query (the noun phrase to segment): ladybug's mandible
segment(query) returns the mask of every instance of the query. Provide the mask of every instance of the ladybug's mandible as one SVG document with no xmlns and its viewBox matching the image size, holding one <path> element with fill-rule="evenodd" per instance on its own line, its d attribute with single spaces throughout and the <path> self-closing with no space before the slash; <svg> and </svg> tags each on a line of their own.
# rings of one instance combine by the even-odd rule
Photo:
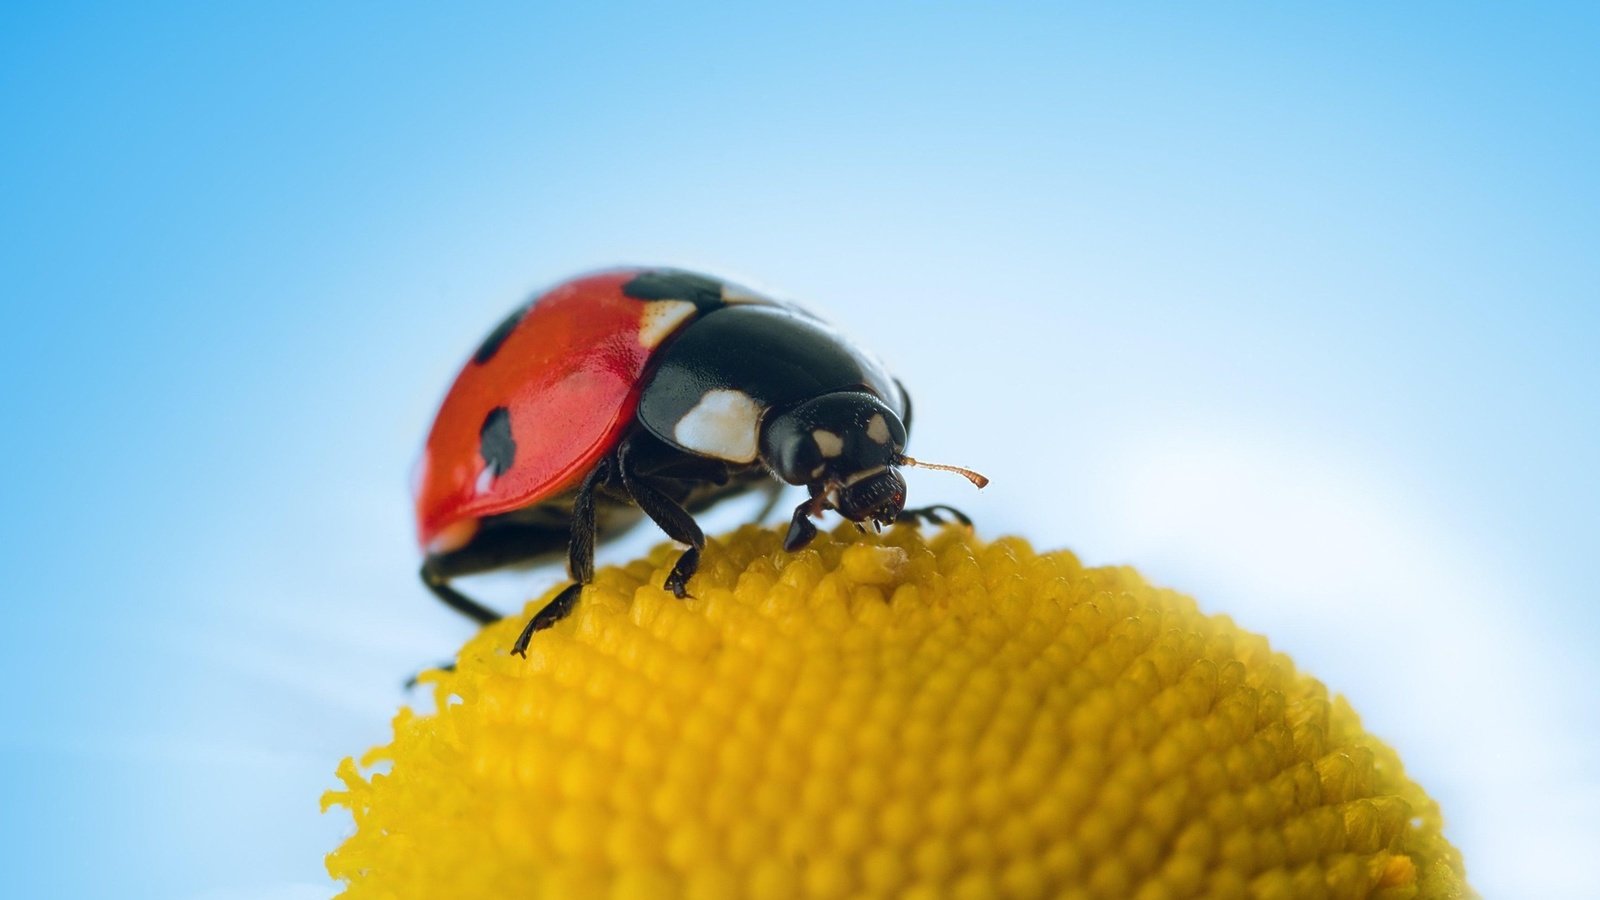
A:
<svg viewBox="0 0 1600 900">
<path fill-rule="evenodd" d="M 583 276 L 556 286 L 513 312 L 490 333 L 457 376 L 436 417 L 420 463 L 416 500 L 418 533 L 425 555 L 421 579 L 445 603 L 483 624 L 500 616 L 451 587 L 449 579 L 567 551 L 572 583 L 529 621 L 512 650 L 524 655 L 531 635 L 566 616 L 593 575 L 594 543 L 634 525 L 642 512 L 674 540 L 688 545 L 663 586 L 682 599 L 697 567 L 705 538 L 691 514 L 731 495 L 762 488 L 774 501 L 784 485 L 805 485 L 810 497 L 795 509 L 784 545 L 790 552 L 804 547 L 817 533 L 811 519 L 832 508 L 853 522 L 940 521 L 940 509 L 966 523 L 961 513 L 942 506 L 905 510 L 906 485 L 897 467 L 922 464 L 905 455 L 911 405 L 905 390 L 878 362 L 806 311 L 702 275 L 667 269 L 624 269 Z M 988 480 L 958 467 L 930 466 L 957 471 L 981 488 Z"/>
</svg>

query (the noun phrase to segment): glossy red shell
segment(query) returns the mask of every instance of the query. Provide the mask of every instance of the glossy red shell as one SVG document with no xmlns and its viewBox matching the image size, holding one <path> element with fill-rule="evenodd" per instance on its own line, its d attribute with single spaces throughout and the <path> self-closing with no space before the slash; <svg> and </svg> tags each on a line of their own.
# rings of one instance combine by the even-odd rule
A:
<svg viewBox="0 0 1600 900">
<path fill-rule="evenodd" d="M 622 294 L 622 286 L 638 274 L 637 269 L 596 274 L 565 282 L 537 299 L 486 362 L 468 361 L 445 397 L 426 443 L 418 477 L 416 507 L 418 538 L 424 548 L 455 541 L 449 535 L 481 518 L 529 506 L 570 489 L 613 447 L 633 418 L 652 350 L 639 338 L 647 304 Z M 511 466 L 497 477 L 486 475 L 487 462 L 480 454 L 480 432 L 492 410 L 506 406 L 516 450 Z"/>
</svg>

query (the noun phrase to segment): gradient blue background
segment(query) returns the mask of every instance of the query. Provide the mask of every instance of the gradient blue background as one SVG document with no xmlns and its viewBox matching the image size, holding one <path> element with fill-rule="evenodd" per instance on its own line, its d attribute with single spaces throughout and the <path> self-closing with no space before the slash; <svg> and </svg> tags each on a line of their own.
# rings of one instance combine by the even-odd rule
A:
<svg viewBox="0 0 1600 900">
<path fill-rule="evenodd" d="M 1095 562 L 1129 562 L 1270 637 L 1355 705 L 1442 803 L 1475 885 L 1492 897 L 1594 896 L 1600 831 L 1595 553 L 1600 504 L 1600 370 L 1600 20 L 1593 6 L 1432 4 L 1292 12 L 1265 4 L 1088 11 L 1045 5 L 814 5 L 794 13 L 710 6 L 402 11 L 393 6 L 11 4 L 0 10 L 0 312 L 5 613 L 0 650 L 0 894 L 13 897 L 307 898 L 331 892 L 320 859 L 351 826 L 315 806 L 339 758 L 383 740 L 406 673 L 447 654 L 470 632 L 417 586 L 405 476 L 441 391 L 477 339 L 529 290 L 585 268 L 627 261 L 698 266 L 808 301 L 886 357 L 918 396 L 917 455 L 980 466 L 995 482 L 981 496 L 948 475 L 914 474 L 913 500 L 959 502 L 992 534 L 1017 531 Z M 482 586 L 506 603 L 559 576 L 549 570 Z M 625 556 L 656 539 L 643 532 L 602 558 Z"/>
</svg>

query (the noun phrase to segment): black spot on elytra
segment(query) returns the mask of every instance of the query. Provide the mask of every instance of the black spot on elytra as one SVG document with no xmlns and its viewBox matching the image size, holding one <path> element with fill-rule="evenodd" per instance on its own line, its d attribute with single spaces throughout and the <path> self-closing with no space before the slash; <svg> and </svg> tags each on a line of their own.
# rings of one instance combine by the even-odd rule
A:
<svg viewBox="0 0 1600 900">
<path fill-rule="evenodd" d="M 504 342 L 526 315 L 532 306 L 531 302 L 519 307 L 506 317 L 483 341 L 473 355 L 473 362 L 479 365 L 485 364 L 491 360 Z"/>
<path fill-rule="evenodd" d="M 705 313 L 722 306 L 722 283 L 709 277 L 679 270 L 662 269 L 641 273 L 623 285 L 622 290 L 625 296 L 643 301 L 674 300 L 688 301 L 695 304 L 699 313 Z"/>
<path fill-rule="evenodd" d="M 494 477 L 498 477 L 510 469 L 514 461 L 516 450 L 516 445 L 512 434 L 509 411 L 506 407 L 502 406 L 494 409 L 488 414 L 480 430 L 480 443 L 479 452 Z"/>
</svg>

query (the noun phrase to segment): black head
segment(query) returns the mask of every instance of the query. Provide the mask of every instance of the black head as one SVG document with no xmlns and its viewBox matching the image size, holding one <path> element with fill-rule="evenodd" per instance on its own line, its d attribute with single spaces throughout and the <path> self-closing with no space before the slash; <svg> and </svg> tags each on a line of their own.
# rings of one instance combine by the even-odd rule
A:
<svg viewBox="0 0 1600 900">
<path fill-rule="evenodd" d="M 807 485 L 813 494 L 854 522 L 870 520 L 886 525 L 892 523 L 905 504 L 906 486 L 896 467 L 900 465 L 907 435 L 901 419 L 877 397 L 861 391 L 829 393 L 770 415 L 762 423 L 760 457 L 779 478 L 793 485 Z"/>
</svg>

